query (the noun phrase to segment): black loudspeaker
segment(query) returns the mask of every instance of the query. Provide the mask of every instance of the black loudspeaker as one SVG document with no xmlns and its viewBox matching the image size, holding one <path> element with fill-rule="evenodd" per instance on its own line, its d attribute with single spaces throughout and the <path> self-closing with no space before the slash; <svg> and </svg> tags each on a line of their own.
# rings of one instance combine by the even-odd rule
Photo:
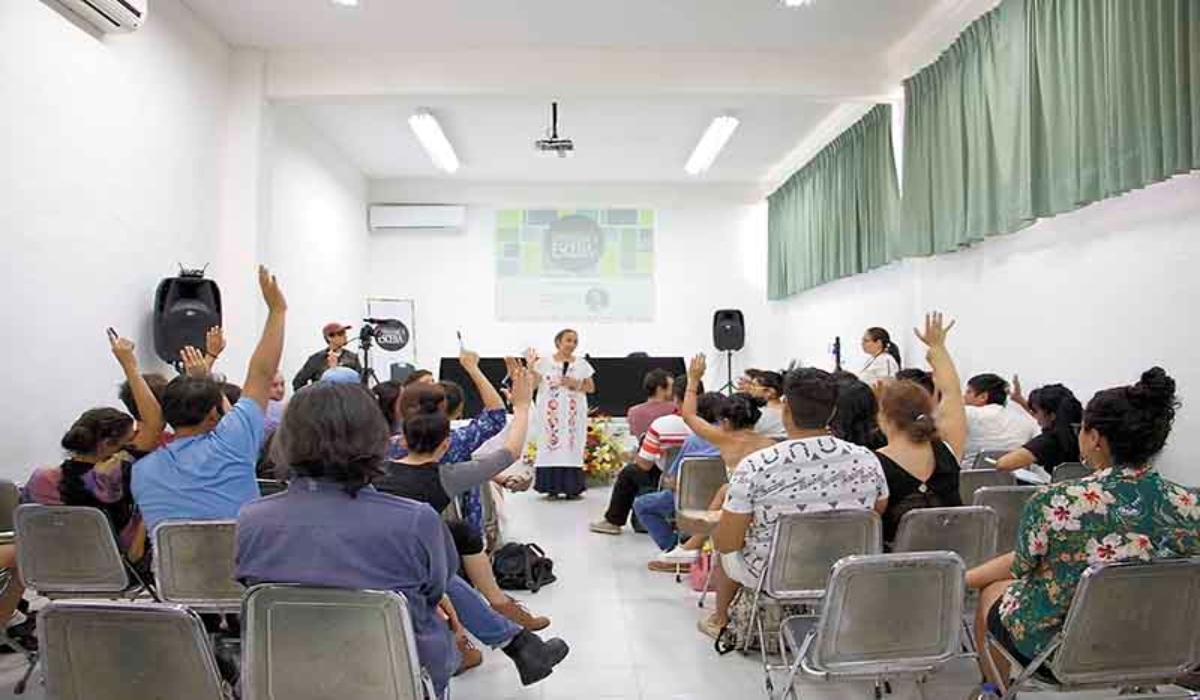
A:
<svg viewBox="0 0 1200 700">
<path fill-rule="evenodd" d="M 166 363 L 177 364 L 181 350 L 189 345 L 201 350 L 205 349 L 206 334 L 209 329 L 222 324 L 220 291 L 215 281 L 203 278 L 203 271 L 184 271 L 177 277 L 163 279 L 158 286 L 155 297 L 154 310 L 154 337 L 156 353 Z"/>
<path fill-rule="evenodd" d="M 715 312 L 713 322 L 713 342 L 718 351 L 735 351 L 740 350 L 744 347 L 745 339 L 744 314 L 738 309 L 723 309 Z"/>
</svg>

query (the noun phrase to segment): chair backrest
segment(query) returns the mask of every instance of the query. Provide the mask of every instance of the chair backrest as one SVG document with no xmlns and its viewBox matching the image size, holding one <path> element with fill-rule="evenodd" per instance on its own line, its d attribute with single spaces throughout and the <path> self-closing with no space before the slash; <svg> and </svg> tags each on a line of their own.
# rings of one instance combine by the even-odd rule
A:
<svg viewBox="0 0 1200 700">
<path fill-rule="evenodd" d="M 246 589 L 234 579 L 236 540 L 236 520 L 220 521 L 167 521 L 157 526 L 153 533 L 154 560 L 153 564 L 160 597 L 166 602 L 181 604 L 202 612 L 238 612 Z"/>
<path fill-rule="evenodd" d="M 975 491 L 980 488 L 992 486 L 1007 486 L 1016 485 L 1015 476 L 1010 472 L 1005 472 L 994 469 L 972 469 L 960 471 L 959 477 L 960 483 L 960 495 L 964 504 L 973 503 Z"/>
<path fill-rule="evenodd" d="M 974 495 L 973 505 L 991 508 L 997 514 L 997 553 L 1006 553 L 1015 549 L 1017 533 L 1025 505 L 1032 495 L 1040 488 L 1036 486 L 995 486 L 977 489 Z"/>
<path fill-rule="evenodd" d="M 98 594 L 109 593 L 118 595 L 129 587 L 129 579 L 108 520 L 99 509 L 79 506 L 50 506 L 23 504 L 15 510 L 15 525 L 18 542 L 18 566 L 26 585 L 45 595 L 77 593 Z"/>
<path fill-rule="evenodd" d="M 664 449 L 663 456 L 660 463 L 661 467 L 664 472 L 673 464 L 681 449 L 681 446 L 672 446 Z"/>
<path fill-rule="evenodd" d="M 197 615 L 181 606 L 147 603 L 120 603 L 105 601 L 62 601 L 50 603 L 39 615 L 38 628 L 47 700 L 128 700 L 134 698 L 159 698 L 175 700 L 223 700 L 222 685 L 203 625 Z"/>
<path fill-rule="evenodd" d="M 1097 683 L 1123 685 L 1149 681 L 1167 681 L 1182 675 L 1200 662 L 1200 558 L 1152 561 L 1092 567 L 1083 574 L 1064 625 L 1062 645 L 1055 653 L 1051 666 L 1057 678 L 1064 684 L 1078 685 Z"/>
<path fill-rule="evenodd" d="M 1081 463 L 1070 462 L 1063 463 L 1054 468 L 1051 475 L 1052 483 L 1056 483 L 1084 478 L 1092 473 L 1091 469 Z"/>
<path fill-rule="evenodd" d="M 917 552 L 948 551 L 956 553 L 970 567 L 979 565 L 994 557 L 996 553 L 998 516 L 991 508 L 980 506 L 962 506 L 960 507 L 915 509 L 908 512 L 901 518 L 893 547 L 894 552 Z"/>
<path fill-rule="evenodd" d="M 728 483 L 728 474 L 723 460 L 718 457 L 713 458 L 688 458 L 681 460 L 676 489 L 676 511 L 691 510 L 708 510 L 712 500 L 723 485 Z"/>
<path fill-rule="evenodd" d="M 274 479 L 265 479 L 259 478 L 257 482 L 261 496 L 269 496 L 286 490 L 287 486 L 286 482 Z"/>
<path fill-rule="evenodd" d="M 1002 450 L 985 450 L 977 453 L 970 469 L 990 469 L 994 468 L 995 462 L 1008 453 L 1008 451 Z"/>
<path fill-rule="evenodd" d="M 789 514 L 781 517 L 776 525 L 769 554 L 763 590 L 776 599 L 809 599 L 823 596 L 833 564 L 844 557 L 859 554 L 878 554 L 882 548 L 881 519 L 872 509 Z"/>
<path fill-rule="evenodd" d="M 962 616 L 965 588 L 965 565 L 957 555 L 946 551 L 849 557 L 837 562 L 833 568 L 813 650 L 813 666 L 829 673 L 899 672 L 931 668 L 954 658 L 960 650 Z"/>
<path fill-rule="evenodd" d="M 391 592 L 360 591 L 263 584 L 250 589 L 245 599 L 243 615 L 243 649 L 242 690 L 244 700 L 324 700 L 329 697 L 344 700 L 422 700 L 423 694 L 422 674 L 406 600 L 402 595 Z M 351 654 L 331 650 L 354 650 Z"/>
<path fill-rule="evenodd" d="M 10 533 L 15 531 L 14 518 L 14 512 L 18 505 L 20 496 L 19 490 L 14 482 L 7 480 L 0 480 L 0 533 Z"/>
</svg>

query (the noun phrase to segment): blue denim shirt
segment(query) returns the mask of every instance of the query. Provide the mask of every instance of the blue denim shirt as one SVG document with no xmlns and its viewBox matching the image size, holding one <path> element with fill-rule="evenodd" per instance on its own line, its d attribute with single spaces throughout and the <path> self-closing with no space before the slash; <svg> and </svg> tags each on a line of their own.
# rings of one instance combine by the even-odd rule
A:
<svg viewBox="0 0 1200 700">
<path fill-rule="evenodd" d="M 439 516 L 426 504 L 381 493 L 368 486 L 352 498 L 339 484 L 300 477 L 289 484 L 287 491 L 246 504 L 238 515 L 236 577 L 246 583 L 288 583 L 349 589 L 391 590 L 401 593 L 407 598 L 421 663 L 428 671 L 440 695 L 459 663 L 454 638 L 446 622 L 437 616 L 437 606 L 459 565 L 454 543 Z"/>
</svg>

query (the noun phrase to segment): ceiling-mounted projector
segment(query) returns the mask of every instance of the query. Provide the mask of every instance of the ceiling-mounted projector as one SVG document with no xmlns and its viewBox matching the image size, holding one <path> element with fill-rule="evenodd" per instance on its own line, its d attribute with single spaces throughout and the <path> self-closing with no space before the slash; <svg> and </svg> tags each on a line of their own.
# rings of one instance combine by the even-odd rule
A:
<svg viewBox="0 0 1200 700">
<path fill-rule="evenodd" d="M 539 153 L 564 158 L 571 156 L 574 151 L 574 142 L 568 138 L 560 138 L 557 127 L 558 123 L 558 107 L 557 102 L 552 102 L 552 120 L 548 138 L 540 139 L 534 142 L 535 148 Z"/>
</svg>

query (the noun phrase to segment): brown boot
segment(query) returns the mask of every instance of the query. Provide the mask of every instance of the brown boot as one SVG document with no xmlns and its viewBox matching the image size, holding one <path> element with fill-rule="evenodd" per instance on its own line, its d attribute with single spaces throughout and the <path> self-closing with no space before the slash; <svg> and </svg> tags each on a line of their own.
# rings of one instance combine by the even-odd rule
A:
<svg viewBox="0 0 1200 700">
<path fill-rule="evenodd" d="M 529 612 L 525 607 L 510 597 L 503 603 L 490 605 L 495 611 L 525 629 L 531 631 L 541 631 L 552 623 L 549 618 L 542 616 L 536 616 Z"/>
<path fill-rule="evenodd" d="M 477 648 L 473 644 L 465 635 L 461 635 L 456 638 L 456 643 L 460 656 L 461 661 L 458 669 L 454 675 L 458 676 L 482 664 L 483 658 L 482 652 Z"/>
</svg>

